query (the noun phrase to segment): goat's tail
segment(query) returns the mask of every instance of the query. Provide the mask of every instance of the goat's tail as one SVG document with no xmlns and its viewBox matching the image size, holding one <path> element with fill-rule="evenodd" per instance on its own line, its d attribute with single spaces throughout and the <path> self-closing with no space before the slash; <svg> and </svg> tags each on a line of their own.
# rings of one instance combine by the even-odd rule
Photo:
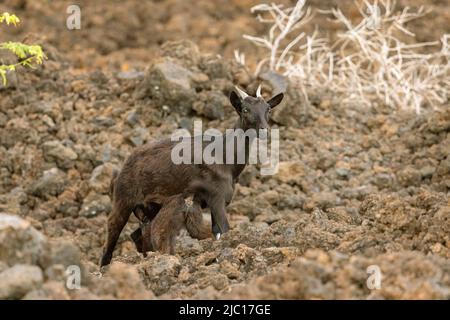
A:
<svg viewBox="0 0 450 320">
<path fill-rule="evenodd" d="M 211 235 L 211 228 L 203 220 L 203 216 L 200 208 L 196 208 L 199 210 L 187 210 L 185 213 L 185 226 L 188 232 L 191 237 L 200 240 L 209 238 Z"/>
<path fill-rule="evenodd" d="M 112 173 L 112 177 L 110 183 L 109 194 L 111 199 L 112 199 L 114 192 L 114 188 L 116 180 L 119 174 L 119 171 L 116 169 L 114 169 Z"/>
</svg>

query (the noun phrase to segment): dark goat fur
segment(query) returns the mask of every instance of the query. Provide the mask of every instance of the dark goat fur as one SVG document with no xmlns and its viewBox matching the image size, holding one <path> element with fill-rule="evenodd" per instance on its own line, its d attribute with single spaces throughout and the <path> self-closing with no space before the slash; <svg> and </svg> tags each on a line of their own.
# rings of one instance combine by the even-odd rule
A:
<svg viewBox="0 0 450 320">
<path fill-rule="evenodd" d="M 140 226 L 130 235 L 135 244 L 137 251 L 146 255 L 146 251 L 158 251 L 166 253 L 173 253 L 174 247 L 174 241 L 183 226 L 186 228 L 190 236 L 199 240 L 208 238 L 210 236 L 209 227 L 204 224 L 201 209 L 201 204 L 193 201 L 193 195 L 189 196 L 184 196 L 180 194 L 167 198 L 150 195 L 146 197 L 143 204 L 139 204 L 132 210 L 140 222 Z M 117 170 L 114 170 L 110 184 L 110 195 L 113 199 L 115 181 L 119 173 Z M 186 205 L 187 201 L 191 204 Z M 158 219 L 154 218 L 158 215 Z M 200 187 L 198 187 L 200 193 Z"/>
<path fill-rule="evenodd" d="M 156 243 L 156 250 L 173 252 L 173 239 L 183 224 L 192 226 L 191 231 L 197 226 L 203 224 L 201 217 L 200 205 L 209 207 L 211 211 L 212 231 L 214 235 L 228 232 L 229 226 L 225 209 L 232 199 L 235 183 L 246 164 L 193 164 L 181 164 L 177 165 L 172 162 L 171 155 L 172 148 L 180 142 L 167 139 L 137 147 L 126 161 L 120 173 L 114 173 L 110 189 L 112 196 L 113 208 L 108 218 L 108 233 L 103 255 L 100 264 L 104 266 L 110 263 L 115 245 L 123 228 L 127 222 L 132 212 L 142 221 L 149 220 L 142 225 L 141 235 L 133 233 L 138 248 L 144 252 L 150 249 L 148 243 L 152 243 L 152 248 Z M 260 97 L 242 97 L 233 91 L 230 96 L 230 101 L 240 116 L 236 128 L 245 130 L 250 129 L 267 129 L 270 110 L 281 102 L 284 94 L 278 94 L 267 102 Z M 235 156 L 241 152 L 245 153 L 245 160 L 248 161 L 248 152 L 250 141 L 246 141 L 245 149 L 234 149 Z M 193 208 L 186 208 L 184 203 L 185 199 L 193 195 Z M 197 227 L 200 237 L 204 236 L 203 227 Z M 159 211 L 153 209 L 152 202 L 161 206 Z M 194 236 L 195 232 L 189 234 Z M 171 227 L 175 232 L 170 231 Z"/>
</svg>

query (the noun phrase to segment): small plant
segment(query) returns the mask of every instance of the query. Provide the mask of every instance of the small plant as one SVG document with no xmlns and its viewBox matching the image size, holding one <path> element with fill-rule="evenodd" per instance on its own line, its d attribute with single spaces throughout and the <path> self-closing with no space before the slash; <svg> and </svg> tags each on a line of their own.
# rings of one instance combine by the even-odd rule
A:
<svg viewBox="0 0 450 320">
<path fill-rule="evenodd" d="M 6 86 L 7 82 L 7 76 L 8 72 L 14 72 L 17 67 L 21 66 L 30 68 L 34 68 L 34 66 L 42 64 L 46 57 L 40 45 L 29 45 L 19 42 L 13 42 L 9 41 L 7 42 L 0 43 L 0 50 L 6 50 L 14 54 L 18 59 L 17 63 L 8 64 L 4 64 L 0 62 L 0 75 L 3 85 Z M 5 23 L 8 25 L 12 25 L 16 26 L 20 23 L 20 19 L 16 15 L 7 12 L 0 14 L 0 24 Z"/>
</svg>

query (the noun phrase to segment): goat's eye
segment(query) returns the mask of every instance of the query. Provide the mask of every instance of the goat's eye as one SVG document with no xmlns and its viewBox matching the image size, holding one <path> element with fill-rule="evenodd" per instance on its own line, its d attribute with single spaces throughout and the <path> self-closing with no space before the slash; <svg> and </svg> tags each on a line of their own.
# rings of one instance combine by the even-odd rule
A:
<svg viewBox="0 0 450 320">
<path fill-rule="evenodd" d="M 241 111 L 244 113 L 248 113 L 248 109 L 246 108 L 245 108 Z"/>
</svg>

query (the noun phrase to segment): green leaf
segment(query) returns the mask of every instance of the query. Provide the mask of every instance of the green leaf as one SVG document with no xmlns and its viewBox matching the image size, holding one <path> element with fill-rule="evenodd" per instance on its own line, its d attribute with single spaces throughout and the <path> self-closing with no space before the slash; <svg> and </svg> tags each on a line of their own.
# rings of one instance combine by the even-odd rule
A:
<svg viewBox="0 0 450 320">
<path fill-rule="evenodd" d="M 12 25 L 17 26 L 18 23 L 20 23 L 20 20 L 16 15 L 8 13 L 9 12 L 5 12 L 1 14 L 0 15 L 0 23 L 6 22 L 7 25 L 14 24 Z"/>
<path fill-rule="evenodd" d="M 6 70 L 3 69 L 1 65 L 0 67 L 0 77 L 2 78 L 3 86 L 6 86 L 7 82 L 6 75 Z"/>
<path fill-rule="evenodd" d="M 46 57 L 40 45 L 27 45 L 22 43 L 16 42 L 6 42 L 4 43 L 0 43 L 0 50 L 8 50 L 16 55 L 19 59 L 25 59 L 33 57 L 34 62 L 41 65 L 43 61 Z"/>
</svg>

